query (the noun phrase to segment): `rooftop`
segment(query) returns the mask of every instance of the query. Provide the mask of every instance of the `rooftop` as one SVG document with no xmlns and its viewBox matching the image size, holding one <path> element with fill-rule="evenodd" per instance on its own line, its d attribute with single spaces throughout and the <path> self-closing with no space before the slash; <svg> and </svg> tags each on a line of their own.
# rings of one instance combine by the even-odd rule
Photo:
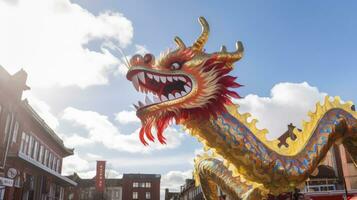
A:
<svg viewBox="0 0 357 200">
<path fill-rule="evenodd" d="M 21 105 L 28 114 L 32 116 L 35 121 L 39 123 L 39 124 L 48 134 L 62 149 L 68 155 L 73 155 L 73 153 L 74 149 L 72 147 L 72 149 L 65 147 L 63 141 L 47 124 L 38 114 L 31 106 L 28 102 L 28 100 L 26 99 L 21 102 Z"/>
<path fill-rule="evenodd" d="M 142 178 L 146 178 L 159 179 L 161 178 L 161 175 L 159 174 L 142 174 L 138 173 L 140 174 L 123 174 L 123 179 L 128 178 L 138 178 L 138 179 Z"/>
<path fill-rule="evenodd" d="M 106 187 L 115 186 L 122 186 L 123 179 L 129 178 L 133 178 L 154 179 L 160 179 L 162 175 L 158 174 L 123 174 L 123 178 L 106 178 L 105 181 Z M 95 175 L 93 178 L 87 179 L 83 179 L 76 173 L 75 173 L 72 175 L 66 176 L 70 179 L 76 182 L 77 182 L 79 187 L 91 187 L 95 186 Z"/>
</svg>

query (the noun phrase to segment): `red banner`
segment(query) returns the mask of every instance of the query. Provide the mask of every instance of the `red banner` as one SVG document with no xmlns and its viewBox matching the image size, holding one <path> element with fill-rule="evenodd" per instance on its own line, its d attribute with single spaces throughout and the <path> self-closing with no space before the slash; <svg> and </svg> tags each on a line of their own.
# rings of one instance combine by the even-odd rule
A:
<svg viewBox="0 0 357 200">
<path fill-rule="evenodd" d="M 97 161 L 96 179 L 96 191 L 99 192 L 104 192 L 105 188 L 105 167 L 106 161 Z"/>
</svg>

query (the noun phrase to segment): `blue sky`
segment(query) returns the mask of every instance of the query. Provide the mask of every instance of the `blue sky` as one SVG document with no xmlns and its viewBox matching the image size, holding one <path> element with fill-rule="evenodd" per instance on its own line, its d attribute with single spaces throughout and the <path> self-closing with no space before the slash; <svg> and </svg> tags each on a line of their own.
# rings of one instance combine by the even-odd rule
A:
<svg viewBox="0 0 357 200">
<path fill-rule="evenodd" d="M 239 77 L 239 82 L 245 86 L 237 91 L 246 98 L 238 101 L 242 106 L 242 110 L 251 112 L 261 120 L 261 126 L 266 125 L 271 130 L 283 131 L 287 123 L 291 121 L 298 125 L 309 109 L 327 93 L 332 96 L 339 95 L 342 99 L 357 102 L 357 62 L 356 58 L 357 52 L 357 4 L 354 0 L 341 3 L 334 1 L 235 1 L 157 1 L 134 0 L 119 1 L 105 0 L 98 1 L 88 0 L 78 0 L 69 2 L 64 0 L 52 0 L 42 8 L 45 1 L 38 0 L 30 6 L 23 0 L 18 0 L 16 4 L 3 1 L 0 16 L 8 20 L 13 12 L 25 13 L 11 22 L 3 21 L 9 29 L 0 35 L 3 51 L 0 47 L 0 64 L 13 73 L 23 66 L 27 70 L 32 88 L 28 98 L 32 99 L 33 105 L 47 121 L 53 121 L 52 126 L 64 139 L 67 144 L 72 144 L 78 157 L 69 160 L 65 171 L 69 173 L 74 170 L 81 172 L 82 176 L 91 176 L 94 172 L 94 159 L 107 159 L 114 176 L 128 172 L 160 173 L 164 176 L 163 185 L 175 188 L 184 178 L 189 177 L 194 152 L 200 150 L 201 146 L 192 138 L 180 132 L 180 127 L 174 127 L 177 144 L 171 144 L 170 148 L 160 149 L 159 145 L 145 153 L 139 151 L 131 152 L 127 150 L 133 140 L 127 138 L 139 127 L 139 123 L 133 119 L 131 104 L 141 100 L 142 96 L 136 93 L 133 87 L 118 70 L 121 65 L 120 54 L 111 49 L 102 47 L 107 41 L 111 41 L 122 47 L 128 55 L 147 50 L 157 56 L 160 52 L 174 46 L 173 39 L 177 34 L 189 45 L 195 40 L 201 29 L 197 21 L 198 16 L 205 16 L 211 27 L 211 35 L 205 48 L 207 52 L 218 51 L 222 43 L 232 51 L 236 40 L 241 40 L 245 47 L 245 57 L 237 63 L 233 74 Z M 116 117 L 119 113 L 130 121 L 126 123 Z M 30 24 L 30 31 L 20 31 L 26 24 Z M 101 139 L 101 133 L 104 137 L 113 137 L 111 141 Z M 59 26 L 57 33 L 49 31 Z M 41 21 L 45 15 L 49 15 L 48 20 Z M 112 133 L 105 136 L 103 132 Z M 119 138 L 113 135 L 124 135 Z M 26 13 L 20 11 L 26 8 Z M 34 17 L 38 12 L 39 18 Z"/>
</svg>

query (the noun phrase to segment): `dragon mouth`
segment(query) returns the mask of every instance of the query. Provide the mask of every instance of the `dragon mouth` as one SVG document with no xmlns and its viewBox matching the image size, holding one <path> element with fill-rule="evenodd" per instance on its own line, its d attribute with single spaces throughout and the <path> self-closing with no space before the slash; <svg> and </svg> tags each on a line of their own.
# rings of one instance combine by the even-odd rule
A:
<svg viewBox="0 0 357 200">
<path fill-rule="evenodd" d="M 168 105 L 181 102 L 184 98 L 188 96 L 192 90 L 192 86 L 193 82 L 189 76 L 183 74 L 175 73 L 160 73 L 154 70 L 141 68 L 139 68 L 130 70 L 127 75 L 127 77 L 133 84 L 136 90 L 146 94 L 145 101 L 143 102 L 139 101 L 137 105 L 133 104 L 138 111 L 145 109 L 154 105 L 164 104 Z M 149 97 L 152 96 L 152 99 Z"/>
</svg>

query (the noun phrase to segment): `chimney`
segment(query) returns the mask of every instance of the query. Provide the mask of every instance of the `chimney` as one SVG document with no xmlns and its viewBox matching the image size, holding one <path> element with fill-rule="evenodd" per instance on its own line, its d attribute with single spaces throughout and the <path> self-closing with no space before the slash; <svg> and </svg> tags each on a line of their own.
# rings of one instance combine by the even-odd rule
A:
<svg viewBox="0 0 357 200">
<path fill-rule="evenodd" d="M 11 76 L 11 80 L 13 89 L 13 94 L 15 95 L 16 99 L 21 100 L 22 95 L 23 91 L 31 89 L 30 88 L 30 87 L 26 85 L 27 77 L 27 73 L 22 69 Z"/>
</svg>

